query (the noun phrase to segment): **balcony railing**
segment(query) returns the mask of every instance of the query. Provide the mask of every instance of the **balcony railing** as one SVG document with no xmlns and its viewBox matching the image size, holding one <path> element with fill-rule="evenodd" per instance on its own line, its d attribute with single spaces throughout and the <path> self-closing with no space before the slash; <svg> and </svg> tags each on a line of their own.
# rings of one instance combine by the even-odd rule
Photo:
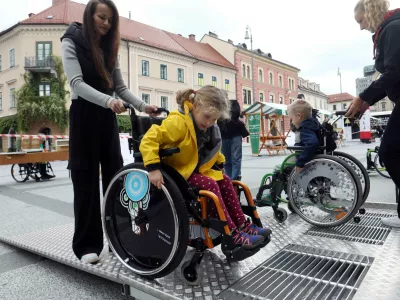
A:
<svg viewBox="0 0 400 300">
<path fill-rule="evenodd" d="M 44 72 L 48 72 L 55 69 L 55 62 L 53 56 L 48 57 L 41 59 L 36 58 L 38 57 L 25 57 L 25 69 L 27 69 L 33 71 Z"/>
</svg>

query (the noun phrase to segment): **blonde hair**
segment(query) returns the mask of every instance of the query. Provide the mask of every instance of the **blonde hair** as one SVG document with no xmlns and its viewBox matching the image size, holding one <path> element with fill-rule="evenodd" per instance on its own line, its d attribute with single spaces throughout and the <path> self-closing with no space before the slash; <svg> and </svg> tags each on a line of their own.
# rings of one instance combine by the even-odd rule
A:
<svg viewBox="0 0 400 300">
<path fill-rule="evenodd" d="M 384 20 L 384 15 L 388 12 L 390 4 L 388 0 L 359 0 L 354 9 L 354 12 L 363 12 L 365 17 L 368 28 L 366 28 L 372 32 L 376 32 L 379 26 Z"/>
<path fill-rule="evenodd" d="M 298 99 L 288 106 L 288 111 L 289 113 L 292 112 L 295 114 L 300 113 L 302 114 L 304 119 L 309 118 L 312 114 L 312 106 L 306 101 L 302 99 Z"/>
<path fill-rule="evenodd" d="M 179 106 L 183 111 L 184 104 L 186 100 L 193 104 L 199 107 L 216 112 L 220 113 L 220 119 L 230 119 L 230 102 L 226 91 L 222 90 L 210 85 L 203 87 L 197 91 L 195 91 L 192 89 L 187 89 L 177 92 L 176 99 Z"/>
</svg>

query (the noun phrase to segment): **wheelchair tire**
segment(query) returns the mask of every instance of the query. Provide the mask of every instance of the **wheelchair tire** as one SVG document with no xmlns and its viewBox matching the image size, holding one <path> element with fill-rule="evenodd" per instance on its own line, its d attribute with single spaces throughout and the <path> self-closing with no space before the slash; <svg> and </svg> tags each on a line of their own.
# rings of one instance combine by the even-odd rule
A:
<svg viewBox="0 0 400 300">
<path fill-rule="evenodd" d="M 313 225 L 323 227 L 334 227 L 345 223 L 352 219 L 356 214 L 362 202 L 362 189 L 359 177 L 354 171 L 352 167 L 342 160 L 331 155 L 318 155 L 312 160 L 306 164 L 304 170 L 298 174 L 294 169 L 289 177 L 288 184 L 288 196 L 293 207 L 297 214 L 307 222 Z M 340 189 L 350 189 L 351 192 L 344 192 Z M 316 171 L 319 166 L 320 171 Z"/>
<path fill-rule="evenodd" d="M 142 163 L 133 163 L 124 167 L 114 176 L 106 192 L 103 204 L 103 223 L 110 248 L 121 263 L 136 274 L 151 278 L 163 277 L 172 272 L 177 268 L 185 256 L 189 237 L 189 219 L 185 202 L 178 187 L 166 172 L 161 170 L 165 184 L 161 190 L 157 189 L 148 182 L 142 181 L 148 176 Z M 127 193 L 145 195 L 142 201 L 134 202 Z M 148 188 L 147 192 L 143 191 L 138 192 L 132 188 L 133 192 L 125 188 L 139 186 Z M 131 178 L 136 176 L 139 180 L 127 184 L 128 174 L 134 174 Z"/>
<path fill-rule="evenodd" d="M 285 222 L 288 216 L 287 212 L 284 208 L 278 207 L 274 213 L 274 218 L 280 223 L 281 223 Z"/>
<path fill-rule="evenodd" d="M 343 160 L 351 166 L 354 170 L 360 179 L 363 191 L 363 200 L 361 206 L 364 204 L 369 195 L 370 189 L 370 179 L 367 171 L 364 166 L 359 160 L 352 156 L 346 153 L 337 151 L 333 151 L 333 155 Z"/>
<path fill-rule="evenodd" d="M 380 170 L 381 165 L 379 159 L 379 154 L 376 154 L 376 155 L 374 159 L 374 163 L 373 161 L 375 169 L 378 173 L 379 174 L 385 178 L 391 179 L 390 175 L 389 174 L 387 171 L 384 171 Z"/>
</svg>

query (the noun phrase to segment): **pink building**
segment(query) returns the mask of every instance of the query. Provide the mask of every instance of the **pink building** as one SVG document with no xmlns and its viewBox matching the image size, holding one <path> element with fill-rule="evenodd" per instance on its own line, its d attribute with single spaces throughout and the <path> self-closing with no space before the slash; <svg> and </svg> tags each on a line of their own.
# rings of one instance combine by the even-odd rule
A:
<svg viewBox="0 0 400 300">
<path fill-rule="evenodd" d="M 251 51 L 246 44 L 242 44 L 234 45 L 232 40 L 224 41 L 219 39 L 217 35 L 211 32 L 200 40 L 201 42 L 209 44 L 224 56 L 230 63 L 234 64 L 237 70 L 236 83 L 236 96 L 242 108 L 246 108 L 257 101 L 268 103 L 273 103 L 289 105 L 297 97 L 298 91 L 298 75 L 299 69 L 295 67 L 273 59 L 271 53 L 265 53 L 258 49 Z M 285 132 L 289 127 L 289 119 L 285 117 Z M 252 70 L 251 60 L 253 54 L 254 60 L 254 70 Z M 252 80 L 254 77 L 254 96 L 252 93 Z M 283 124 L 280 124 L 280 129 L 282 129 Z"/>
</svg>

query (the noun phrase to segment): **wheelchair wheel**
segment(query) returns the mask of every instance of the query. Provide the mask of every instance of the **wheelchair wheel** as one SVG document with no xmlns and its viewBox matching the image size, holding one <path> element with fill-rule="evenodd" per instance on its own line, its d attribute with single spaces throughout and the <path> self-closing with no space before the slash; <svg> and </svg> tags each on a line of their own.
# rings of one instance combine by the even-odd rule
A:
<svg viewBox="0 0 400 300">
<path fill-rule="evenodd" d="M 278 222 L 282 223 L 286 221 L 288 215 L 286 210 L 284 208 L 278 207 L 274 213 L 274 217 Z"/>
<path fill-rule="evenodd" d="M 16 182 L 21 183 L 26 182 L 29 178 L 30 172 L 30 168 L 28 164 L 13 164 L 11 168 L 11 174 L 13 178 Z"/>
<path fill-rule="evenodd" d="M 361 162 L 354 157 L 346 153 L 335 151 L 333 155 L 343 160 L 350 166 L 351 166 L 357 175 L 359 177 L 362 188 L 363 194 L 363 200 L 361 206 L 364 204 L 369 195 L 370 189 L 370 179 L 367 171 Z"/>
<path fill-rule="evenodd" d="M 288 181 L 288 195 L 293 208 L 299 216 L 309 223 L 317 226 L 326 227 L 334 227 L 345 223 L 354 217 L 358 209 L 362 202 L 362 190 L 359 178 L 352 168 L 346 163 L 340 159 L 333 156 L 321 155 L 317 155 L 313 160 L 306 164 L 305 168 L 301 173 L 297 173 L 293 170 Z"/>
<path fill-rule="evenodd" d="M 374 159 L 374 166 L 376 171 L 382 176 L 389 179 L 391 178 L 389 174 L 386 170 L 385 166 L 381 165 L 380 161 L 379 160 L 379 156 L 377 153 Z"/>
<path fill-rule="evenodd" d="M 113 252 L 123 265 L 135 273 L 152 278 L 162 277 L 172 272 L 178 267 L 185 255 L 188 243 L 189 231 L 189 220 L 185 202 L 177 186 L 167 173 L 162 171 L 165 184 L 160 191 L 150 184 L 143 164 L 135 163 L 123 167 L 112 180 L 107 190 L 103 206 L 103 223 L 109 244 Z"/>
</svg>

